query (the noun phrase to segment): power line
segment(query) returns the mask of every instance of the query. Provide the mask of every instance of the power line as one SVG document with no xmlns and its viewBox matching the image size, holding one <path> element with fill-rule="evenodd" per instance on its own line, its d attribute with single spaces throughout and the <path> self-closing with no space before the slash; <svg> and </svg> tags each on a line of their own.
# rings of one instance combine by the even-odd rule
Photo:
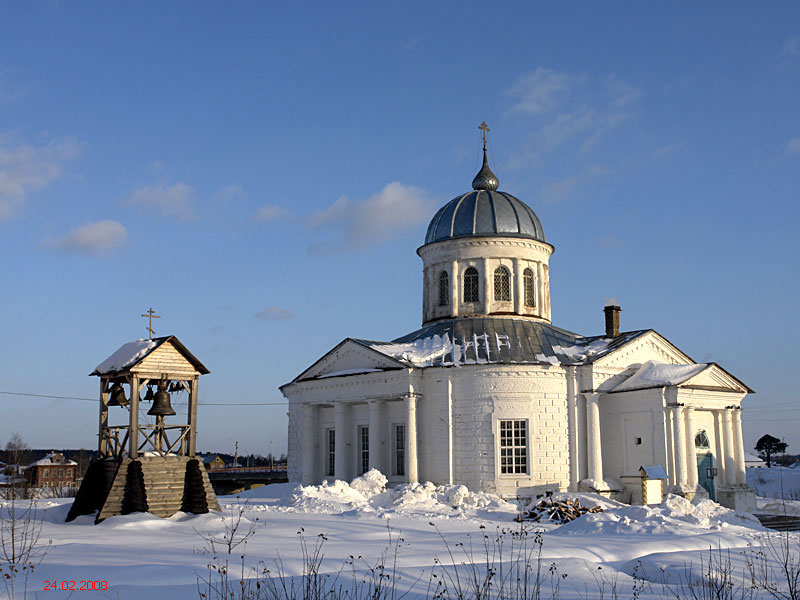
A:
<svg viewBox="0 0 800 600">
<path fill-rule="evenodd" d="M 53 395 L 30 393 L 4 391 L 0 391 L 0 394 L 20 396 L 55 399 L 98 402 L 98 398 L 89 398 L 66 396 Z M 198 402 L 202 406 L 268 406 L 287 405 L 289 401 L 281 402 L 264 402 L 242 403 L 230 403 L 208 402 Z"/>
</svg>

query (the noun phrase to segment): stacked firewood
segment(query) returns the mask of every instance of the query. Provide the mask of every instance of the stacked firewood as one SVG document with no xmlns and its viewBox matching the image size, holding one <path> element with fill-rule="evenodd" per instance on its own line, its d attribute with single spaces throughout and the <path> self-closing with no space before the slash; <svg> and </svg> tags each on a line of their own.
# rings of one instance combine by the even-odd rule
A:
<svg viewBox="0 0 800 600">
<path fill-rule="evenodd" d="M 517 518 L 518 521 L 529 520 L 540 522 L 549 520 L 561 524 L 571 521 L 587 513 L 598 513 L 604 510 L 599 506 L 589 507 L 583 506 L 577 498 L 573 500 L 554 500 L 551 495 L 549 495 L 534 505 L 533 503 L 521 511 Z"/>
</svg>

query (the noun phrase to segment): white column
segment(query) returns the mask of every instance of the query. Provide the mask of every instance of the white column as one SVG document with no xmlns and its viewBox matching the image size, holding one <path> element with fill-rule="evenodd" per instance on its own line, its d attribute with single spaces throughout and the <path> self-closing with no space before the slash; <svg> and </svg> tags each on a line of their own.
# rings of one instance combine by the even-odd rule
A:
<svg viewBox="0 0 800 600">
<path fill-rule="evenodd" d="M 383 405 L 383 400 L 373 400 L 369 400 L 369 465 L 371 469 L 376 469 L 384 473 L 383 458 L 383 446 L 384 434 L 381 417 Z"/>
<path fill-rule="evenodd" d="M 317 477 L 316 472 L 316 438 L 317 406 L 313 404 L 306 404 L 302 406 L 303 414 L 303 430 L 302 469 L 301 480 L 304 485 L 308 485 L 316 482 Z"/>
<path fill-rule="evenodd" d="M 417 443 L 416 416 L 416 396 L 412 391 L 405 395 L 404 398 L 406 413 L 406 469 L 407 477 L 409 482 L 414 482 L 418 481 Z"/>
<path fill-rule="evenodd" d="M 722 410 L 713 410 L 715 433 L 715 466 L 718 472 L 716 478 L 717 485 L 723 484 L 727 481 L 726 477 L 725 462 L 724 457 L 725 453 L 724 448 L 724 431 Z"/>
<path fill-rule="evenodd" d="M 587 406 L 587 437 L 588 471 L 589 479 L 595 482 L 603 482 L 601 437 L 599 411 L 599 394 L 595 393 L 593 394 L 585 394 Z"/>
<path fill-rule="evenodd" d="M 736 484 L 746 484 L 746 477 L 743 442 L 741 424 L 741 409 L 734 409 L 732 414 L 733 418 L 733 434 L 734 452 L 736 479 Z"/>
<path fill-rule="evenodd" d="M 577 382 L 576 367 L 571 366 L 567 368 L 567 391 L 568 413 L 569 449 L 570 477 L 570 491 L 578 491 L 580 477 L 579 472 L 580 464 L 578 444 L 578 424 L 579 418 L 578 414 L 577 389 Z"/>
<path fill-rule="evenodd" d="M 665 410 L 666 435 L 667 457 L 667 464 L 666 466 L 669 478 L 669 485 L 673 486 L 677 485 L 677 470 L 675 462 L 675 452 L 674 448 L 675 432 L 674 415 L 672 409 Z"/>
<path fill-rule="evenodd" d="M 687 435 L 687 482 L 689 486 L 693 490 L 697 488 L 698 482 L 697 459 L 696 455 L 694 417 L 694 407 L 688 405 L 685 409 L 685 416 Z"/>
<path fill-rule="evenodd" d="M 484 300 L 483 304 L 484 308 L 483 312 L 489 315 L 491 303 L 493 300 L 493 275 L 490 271 L 489 261 L 488 258 L 484 258 L 482 262 L 484 281 L 484 288 L 483 292 Z"/>
<path fill-rule="evenodd" d="M 459 313 L 459 301 L 460 297 L 459 292 L 461 280 L 460 278 L 458 262 L 454 259 L 451 264 L 451 313 L 455 318 Z"/>
<path fill-rule="evenodd" d="M 536 279 L 534 289 L 536 309 L 536 314 L 542 317 L 546 316 L 544 304 L 543 272 L 542 266 L 542 262 L 536 262 Z"/>
<path fill-rule="evenodd" d="M 687 486 L 687 475 L 686 436 L 685 419 L 683 413 L 683 406 L 672 406 L 675 439 L 674 442 L 677 485 L 682 489 Z"/>
<path fill-rule="evenodd" d="M 423 322 L 427 321 L 431 318 L 432 312 L 432 300 L 430 292 L 430 273 L 431 269 L 428 267 L 423 267 L 423 286 L 422 305 Z"/>
<path fill-rule="evenodd" d="M 734 443 L 732 417 L 732 410 L 726 407 L 723 411 L 724 446 L 725 476 L 725 483 L 731 485 L 736 484 L 736 470 L 734 452 Z"/>
<path fill-rule="evenodd" d="M 349 457 L 350 437 L 351 424 L 349 416 L 350 410 L 349 404 L 342 402 L 335 403 L 335 457 L 334 474 L 335 478 L 345 481 L 350 481 Z"/>
<path fill-rule="evenodd" d="M 514 312 L 517 314 L 523 314 L 523 303 L 524 295 L 523 284 L 522 265 L 519 258 L 514 258 L 513 261 L 512 286 L 513 292 Z"/>
</svg>

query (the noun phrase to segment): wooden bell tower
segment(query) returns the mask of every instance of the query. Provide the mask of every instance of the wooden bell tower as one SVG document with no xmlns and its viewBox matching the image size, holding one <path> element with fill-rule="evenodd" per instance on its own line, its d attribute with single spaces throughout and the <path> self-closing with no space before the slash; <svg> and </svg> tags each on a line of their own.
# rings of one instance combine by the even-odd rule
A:
<svg viewBox="0 0 800 600">
<path fill-rule="evenodd" d="M 115 515 L 146 511 L 165 518 L 179 511 L 202 513 L 220 509 L 203 464 L 195 456 L 196 451 L 198 388 L 199 376 L 210 372 L 174 335 L 126 343 L 99 365 L 91 374 L 100 378 L 98 441 L 99 458 L 90 465 L 68 516 L 69 521 L 80 515 L 97 513 L 96 522 Z M 173 410 L 171 400 L 185 395 L 187 399 L 186 412 Z M 142 415 L 147 400 L 153 402 L 146 414 L 153 417 L 152 422 Z M 175 423 L 167 423 L 167 417 L 179 421 Z M 146 394 L 143 400 L 140 395 L 145 389 Z"/>
</svg>

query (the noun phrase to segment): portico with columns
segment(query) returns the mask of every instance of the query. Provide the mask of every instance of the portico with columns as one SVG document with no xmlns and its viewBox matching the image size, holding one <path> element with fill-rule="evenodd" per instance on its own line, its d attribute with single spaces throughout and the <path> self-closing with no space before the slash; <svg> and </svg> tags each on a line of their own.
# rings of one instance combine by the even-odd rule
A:
<svg viewBox="0 0 800 600">
<path fill-rule="evenodd" d="M 643 465 L 663 465 L 670 490 L 690 498 L 705 494 L 735 508 L 748 508 L 754 496 L 745 483 L 741 425 L 741 401 L 752 390 L 715 363 L 698 364 L 652 328 L 620 332 L 620 306 L 604 307 L 604 324 L 595 335 L 581 335 L 553 325 L 550 298 L 550 262 L 555 249 L 545 238 L 541 222 L 529 205 L 499 189 L 498 179 L 489 167 L 484 144 L 483 165 L 471 184 L 473 190 L 455 197 L 433 216 L 418 254 L 422 260 L 422 327 L 389 342 L 347 338 L 280 390 L 289 401 L 289 478 L 309 484 L 334 479 L 350 480 L 374 467 L 393 483 L 429 481 L 439 484 L 463 484 L 473 489 L 514 496 L 549 490 L 593 491 L 625 499 L 630 481 Z"/>
</svg>

